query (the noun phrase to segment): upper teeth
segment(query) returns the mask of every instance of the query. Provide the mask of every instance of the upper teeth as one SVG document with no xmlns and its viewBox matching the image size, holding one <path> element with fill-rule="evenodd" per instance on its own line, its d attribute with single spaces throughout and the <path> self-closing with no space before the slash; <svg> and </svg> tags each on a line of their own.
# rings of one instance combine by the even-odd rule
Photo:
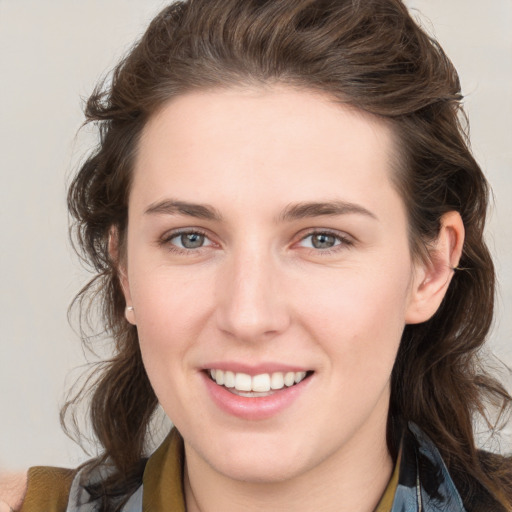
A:
<svg viewBox="0 0 512 512">
<path fill-rule="evenodd" d="M 223 385 L 228 388 L 234 388 L 239 391 L 252 392 L 267 392 L 271 390 L 277 390 L 281 389 L 285 386 L 289 387 L 302 381 L 306 375 L 306 371 L 298 372 L 276 372 L 271 374 L 266 373 L 253 376 L 243 373 L 237 373 L 230 371 L 225 371 L 217 369 L 211 369 L 210 374 L 212 378 L 219 385 Z"/>
</svg>

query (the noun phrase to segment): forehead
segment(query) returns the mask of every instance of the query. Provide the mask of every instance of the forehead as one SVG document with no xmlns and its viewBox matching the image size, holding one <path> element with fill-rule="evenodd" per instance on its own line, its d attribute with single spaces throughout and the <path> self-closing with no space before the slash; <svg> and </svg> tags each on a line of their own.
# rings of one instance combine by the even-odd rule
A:
<svg viewBox="0 0 512 512">
<path fill-rule="evenodd" d="M 351 200 L 377 199 L 384 187 L 392 188 L 393 132 L 383 120 L 315 92 L 293 89 L 287 86 L 235 88 L 186 93 L 171 100 L 150 119 L 143 132 L 138 150 L 133 187 L 142 189 L 146 201 L 154 201 L 163 190 L 173 194 L 195 195 L 191 199 L 211 202 L 212 192 L 218 197 L 250 198 L 263 186 L 267 191 L 267 200 L 296 194 L 290 199 L 304 201 L 318 199 L 318 195 L 352 195 Z"/>
<path fill-rule="evenodd" d="M 302 135 L 316 142 L 322 137 L 326 143 L 335 142 L 338 146 L 345 139 L 348 145 L 351 139 L 363 136 L 369 143 L 378 138 L 385 144 L 393 139 L 393 133 L 388 121 L 357 108 L 325 93 L 301 88 L 296 88 L 283 84 L 272 85 L 225 87 L 193 91 L 176 96 L 167 102 L 151 116 L 143 131 L 142 144 L 146 143 L 149 137 L 154 138 L 156 133 L 165 131 L 176 138 L 176 142 L 185 137 L 193 138 L 200 133 L 208 136 L 200 141 L 206 143 L 214 140 L 218 134 L 216 128 L 230 126 L 232 131 L 241 136 L 245 133 L 248 137 L 254 136 L 257 130 L 264 130 L 270 137 L 276 133 L 284 138 L 283 127 L 295 138 Z M 342 125 L 350 125 L 351 136 L 342 129 Z M 227 131 L 223 133 L 228 143 L 227 137 L 232 134 Z M 325 130 L 329 130 L 330 137 Z"/>
</svg>

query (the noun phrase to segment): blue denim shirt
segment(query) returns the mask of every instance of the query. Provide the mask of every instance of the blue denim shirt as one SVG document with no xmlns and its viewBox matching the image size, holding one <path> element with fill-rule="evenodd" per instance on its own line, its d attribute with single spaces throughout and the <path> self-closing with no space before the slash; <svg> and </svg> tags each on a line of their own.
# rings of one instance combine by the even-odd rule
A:
<svg viewBox="0 0 512 512">
<path fill-rule="evenodd" d="M 392 507 L 391 512 L 467 512 L 437 448 L 431 440 L 413 423 L 409 423 L 409 431 L 404 434 L 402 445 L 398 485 Z"/>
<path fill-rule="evenodd" d="M 402 445 L 398 483 L 392 507 L 390 512 L 507 512 L 505 506 L 501 504 L 483 487 L 475 482 L 475 487 L 472 491 L 473 495 L 463 495 L 464 500 L 453 482 L 453 475 L 449 474 L 446 466 L 437 448 L 433 442 L 416 424 L 409 422 L 408 427 L 402 438 Z"/>
</svg>

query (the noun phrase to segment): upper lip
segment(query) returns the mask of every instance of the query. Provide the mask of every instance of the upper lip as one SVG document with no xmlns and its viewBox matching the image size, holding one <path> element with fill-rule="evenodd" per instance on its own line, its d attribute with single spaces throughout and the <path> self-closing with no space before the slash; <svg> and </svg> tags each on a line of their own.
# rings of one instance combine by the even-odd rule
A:
<svg viewBox="0 0 512 512">
<path fill-rule="evenodd" d="M 204 365 L 203 370 L 209 370 L 213 369 L 225 371 L 231 371 L 234 373 L 244 373 L 252 376 L 269 373 L 270 374 L 278 372 L 304 372 L 311 371 L 311 368 L 299 365 L 293 365 L 273 362 L 261 363 L 255 365 L 239 362 L 217 361 L 219 362 L 214 362 Z"/>
</svg>

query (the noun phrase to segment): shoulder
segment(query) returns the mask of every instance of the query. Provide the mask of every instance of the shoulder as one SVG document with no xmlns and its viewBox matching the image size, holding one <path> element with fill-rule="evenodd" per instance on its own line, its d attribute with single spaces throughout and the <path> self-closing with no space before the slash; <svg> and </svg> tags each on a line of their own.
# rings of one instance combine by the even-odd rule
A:
<svg viewBox="0 0 512 512">
<path fill-rule="evenodd" d="M 4 502 L 10 507 L 21 512 L 38 512 L 42 510 L 49 512 L 62 512 L 66 511 L 70 488 L 77 470 L 52 467 L 41 467 L 31 467 L 26 473 L 0 478 L 0 503 Z M 0 507 L 0 512 L 4 511 Z"/>
<path fill-rule="evenodd" d="M 27 487 L 28 473 L 26 472 L 19 472 L 17 473 L 4 473 L 0 474 L 0 512 L 8 511 L 11 509 L 19 509 L 26 494 Z"/>
</svg>

